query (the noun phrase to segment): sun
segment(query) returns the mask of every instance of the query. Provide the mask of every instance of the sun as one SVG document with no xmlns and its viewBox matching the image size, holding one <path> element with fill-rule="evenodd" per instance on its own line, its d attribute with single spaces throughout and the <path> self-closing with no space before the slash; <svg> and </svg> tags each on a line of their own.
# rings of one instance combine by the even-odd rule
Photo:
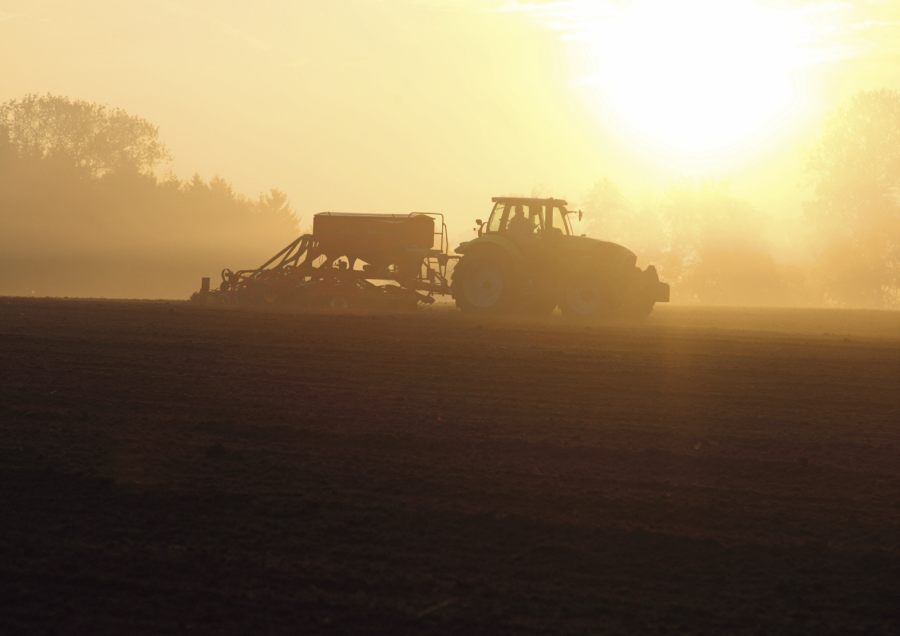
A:
<svg viewBox="0 0 900 636">
<path fill-rule="evenodd" d="M 648 0 L 634 4 L 601 24 L 592 37 L 592 50 L 602 68 L 595 80 L 603 98 L 629 127 L 652 140 L 686 152 L 700 153 L 719 150 L 761 134 L 774 120 L 788 112 L 794 100 L 790 74 L 796 57 L 787 20 L 779 12 L 741 0 Z"/>
</svg>

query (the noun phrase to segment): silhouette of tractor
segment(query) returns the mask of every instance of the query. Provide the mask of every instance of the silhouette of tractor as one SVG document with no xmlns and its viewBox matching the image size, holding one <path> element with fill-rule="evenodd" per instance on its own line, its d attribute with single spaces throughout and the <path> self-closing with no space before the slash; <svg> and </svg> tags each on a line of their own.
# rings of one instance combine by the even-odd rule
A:
<svg viewBox="0 0 900 636">
<path fill-rule="evenodd" d="M 558 305 L 565 316 L 584 319 L 645 318 L 656 303 L 669 301 L 669 285 L 660 282 L 652 264 L 642 271 L 635 266 L 636 255 L 619 245 L 572 234 L 566 201 L 551 199 L 498 197 L 487 223 L 478 220 L 478 237 L 455 248 L 458 255 L 450 255 L 446 227 L 441 214 L 415 213 L 402 215 L 382 214 L 319 213 L 314 216 L 313 233 L 299 237 L 260 267 L 252 270 L 222 270 L 222 282 L 217 289 L 210 289 L 208 277 L 191 299 L 218 304 L 296 304 L 330 311 L 414 309 L 434 302 L 434 295 L 452 295 L 462 312 L 484 316 L 514 313 L 549 315 Z M 448 281 L 449 263 L 458 261 Z"/>
<path fill-rule="evenodd" d="M 496 197 L 488 222 L 476 220 L 478 237 L 457 247 L 455 251 L 462 256 L 452 272 L 451 285 L 456 304 L 465 313 L 487 315 L 516 312 L 546 315 L 559 306 L 564 316 L 585 319 L 607 319 L 611 318 L 642 319 L 649 315 L 655 303 L 669 301 L 669 285 L 660 281 L 654 265 L 641 270 L 635 266 L 636 255 L 620 245 L 573 234 L 568 216 L 576 212 L 568 211 L 566 201 L 554 199 Z"/>
</svg>

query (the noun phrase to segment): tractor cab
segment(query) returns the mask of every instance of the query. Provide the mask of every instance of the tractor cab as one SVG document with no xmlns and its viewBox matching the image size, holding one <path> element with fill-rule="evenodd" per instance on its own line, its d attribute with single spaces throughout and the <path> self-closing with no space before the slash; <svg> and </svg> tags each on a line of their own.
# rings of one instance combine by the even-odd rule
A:
<svg viewBox="0 0 900 636">
<path fill-rule="evenodd" d="M 566 208 L 566 201 L 558 199 L 546 199 L 503 197 L 495 197 L 493 210 L 486 224 L 478 220 L 479 236 L 486 234 L 496 234 L 507 235 L 514 239 L 526 240 L 530 238 L 541 238 L 572 235 L 572 229 L 567 217 L 570 213 Z"/>
</svg>

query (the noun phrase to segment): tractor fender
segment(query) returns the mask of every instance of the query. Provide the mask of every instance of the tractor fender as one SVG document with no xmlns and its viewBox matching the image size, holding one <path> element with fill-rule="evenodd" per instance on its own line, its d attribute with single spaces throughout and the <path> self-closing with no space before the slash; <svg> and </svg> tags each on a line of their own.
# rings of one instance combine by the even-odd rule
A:
<svg viewBox="0 0 900 636">
<path fill-rule="evenodd" d="M 463 243 L 455 249 L 456 253 L 467 255 L 479 252 L 482 250 L 498 250 L 517 264 L 523 263 L 525 259 L 521 251 L 508 237 L 492 234 L 488 234 L 467 242 Z"/>
</svg>

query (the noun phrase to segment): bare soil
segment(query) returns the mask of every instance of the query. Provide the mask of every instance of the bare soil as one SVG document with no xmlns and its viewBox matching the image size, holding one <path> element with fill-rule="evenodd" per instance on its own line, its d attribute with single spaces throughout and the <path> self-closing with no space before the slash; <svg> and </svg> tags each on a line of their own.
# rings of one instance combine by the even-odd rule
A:
<svg viewBox="0 0 900 636">
<path fill-rule="evenodd" d="M 441 307 L 411 315 L 314 315 L 208 308 L 183 303 L 0 298 L 0 633 L 188 633 L 727 634 L 898 634 L 900 623 L 900 313 L 661 307 L 644 325 L 582 325 L 562 321 L 477 321 Z"/>
</svg>

